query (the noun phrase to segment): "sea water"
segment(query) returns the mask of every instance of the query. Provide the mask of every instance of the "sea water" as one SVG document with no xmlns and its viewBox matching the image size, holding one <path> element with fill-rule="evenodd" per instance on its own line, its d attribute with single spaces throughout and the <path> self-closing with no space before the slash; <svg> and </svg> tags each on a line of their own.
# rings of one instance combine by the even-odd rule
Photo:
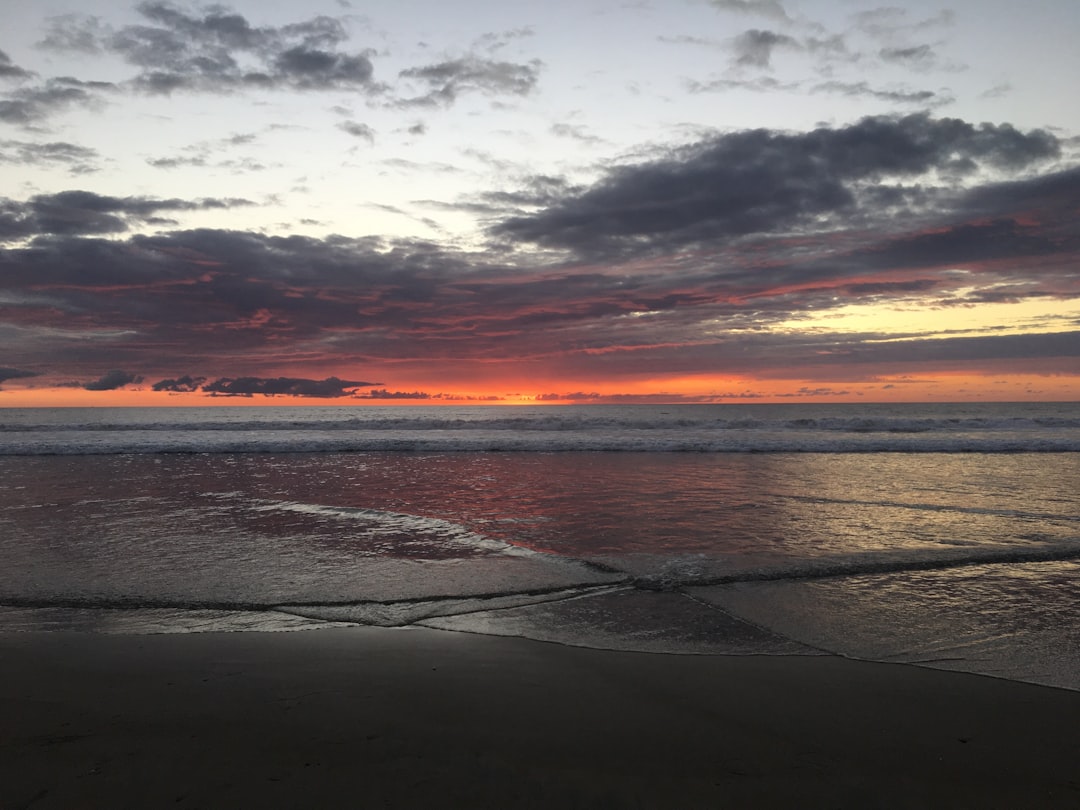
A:
<svg viewBox="0 0 1080 810">
<path fill-rule="evenodd" d="M 1080 406 L 1073 404 L 979 404 L 940 405 L 717 405 L 534 407 L 263 407 L 0 410 L 0 629 L 74 629 L 116 633 L 307 629 L 342 622 L 506 634 L 587 646 L 672 653 L 833 654 L 964 670 L 1080 689 Z"/>
</svg>

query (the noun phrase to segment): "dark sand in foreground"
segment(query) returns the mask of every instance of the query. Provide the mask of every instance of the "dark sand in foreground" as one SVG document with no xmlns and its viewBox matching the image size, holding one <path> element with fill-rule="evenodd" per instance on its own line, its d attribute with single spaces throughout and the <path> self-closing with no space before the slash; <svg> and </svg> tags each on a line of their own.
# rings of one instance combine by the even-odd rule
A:
<svg viewBox="0 0 1080 810">
<path fill-rule="evenodd" d="M 419 630 L 348 628 L 304 632 L 121 636 L 57 633 L 0 634 L 0 808 L 556 807 L 651 808 L 796 807 L 1080 807 L 1080 693 L 967 675 L 822 657 L 669 656 L 578 649 L 522 640 Z"/>
</svg>

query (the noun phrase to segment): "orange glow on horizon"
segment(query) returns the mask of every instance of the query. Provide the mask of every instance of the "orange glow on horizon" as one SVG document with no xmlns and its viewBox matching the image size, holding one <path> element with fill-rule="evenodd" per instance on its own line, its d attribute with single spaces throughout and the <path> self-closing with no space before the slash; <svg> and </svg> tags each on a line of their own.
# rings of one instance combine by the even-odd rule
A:
<svg viewBox="0 0 1080 810">
<path fill-rule="evenodd" d="M 535 381 L 527 386 L 518 381 L 466 391 L 448 391 L 418 382 L 406 389 L 431 392 L 428 398 L 366 398 L 361 395 L 322 398 L 287 395 L 222 396 L 196 392 L 158 392 L 143 388 L 124 388 L 107 391 L 90 391 L 65 387 L 19 387 L 10 383 L 0 390 L 0 407 L 138 407 L 411 406 L 512 405 L 557 405 L 603 403 L 650 404 L 708 403 L 949 402 L 980 401 L 1080 401 L 1080 375 L 996 374 L 939 371 L 933 374 L 905 375 L 879 375 L 869 380 L 845 380 L 698 376 L 638 381 L 621 380 L 585 383 L 573 380 L 558 382 Z"/>
</svg>

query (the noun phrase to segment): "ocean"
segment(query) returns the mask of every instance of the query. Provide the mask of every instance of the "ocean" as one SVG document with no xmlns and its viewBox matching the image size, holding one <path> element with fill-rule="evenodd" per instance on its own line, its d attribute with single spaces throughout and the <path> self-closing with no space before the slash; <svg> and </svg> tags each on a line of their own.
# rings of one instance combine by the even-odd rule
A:
<svg viewBox="0 0 1080 810">
<path fill-rule="evenodd" d="M 309 630 L 348 623 L 502 634 L 591 647 L 679 654 L 837 655 L 966 671 L 1080 690 L 1080 405 L 1073 403 L 965 404 L 283 407 L 0 409 L 0 631 L 61 630 L 110 633 Z"/>
</svg>

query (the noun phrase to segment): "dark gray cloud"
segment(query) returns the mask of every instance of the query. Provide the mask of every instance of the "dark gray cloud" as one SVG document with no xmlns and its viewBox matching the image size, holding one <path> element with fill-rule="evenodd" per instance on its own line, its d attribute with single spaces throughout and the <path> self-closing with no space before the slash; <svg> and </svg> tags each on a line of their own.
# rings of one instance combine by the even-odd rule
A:
<svg viewBox="0 0 1080 810">
<path fill-rule="evenodd" d="M 171 157 L 147 158 L 147 164 L 156 168 L 168 170 L 182 168 L 204 168 L 225 169 L 237 174 L 267 170 L 268 165 L 251 158 L 230 158 L 224 159 L 214 158 L 207 154 L 176 155 Z"/>
<path fill-rule="evenodd" d="M 142 381 L 142 377 L 133 373 L 121 370 L 113 370 L 106 373 L 101 377 L 95 381 L 84 383 L 81 387 L 89 391 L 98 391 L 113 390 L 125 387 L 130 384 L 138 383 Z"/>
<path fill-rule="evenodd" d="M 532 175 L 521 179 L 519 187 L 512 191 L 486 191 L 452 202 L 433 200 L 416 200 L 412 202 L 434 209 L 467 213 L 495 222 L 511 217 L 524 215 L 537 209 L 556 204 L 570 194 L 581 192 L 585 188 L 570 183 L 564 178 L 547 175 Z"/>
<path fill-rule="evenodd" d="M 946 92 L 914 89 L 902 86 L 878 87 L 866 81 L 848 82 L 833 80 L 816 82 L 796 81 L 782 81 L 770 76 L 757 76 L 748 79 L 722 78 L 705 81 L 687 81 L 686 86 L 690 93 L 723 92 L 739 90 L 762 93 L 778 92 L 841 95 L 856 98 L 868 98 L 900 105 L 911 105 L 923 110 L 943 106 L 952 102 L 954 98 Z"/>
<path fill-rule="evenodd" d="M 389 95 L 390 87 L 375 80 L 372 50 L 347 50 L 346 18 L 318 16 L 302 22 L 278 26 L 257 26 L 224 5 L 210 5 L 197 10 L 158 0 L 148 0 L 135 6 L 144 21 L 115 29 L 90 15 L 66 15 L 50 18 L 47 34 L 38 45 L 48 50 L 117 55 L 138 71 L 124 86 L 149 94 L 166 95 L 176 92 L 234 93 L 252 89 L 288 89 L 304 91 L 349 90 L 371 95 L 385 94 L 388 107 L 446 107 L 465 94 L 476 93 L 491 96 L 528 94 L 536 87 L 542 64 L 538 59 L 520 63 L 490 58 L 512 40 L 531 35 L 531 28 L 483 35 L 473 44 L 477 50 L 457 58 L 401 70 L 398 77 L 412 89 L 409 95 Z M 69 90 L 67 99 L 41 89 L 0 103 L 0 119 L 24 123 L 39 120 L 57 106 L 81 101 Z"/>
<path fill-rule="evenodd" d="M 249 88 L 312 90 L 344 89 L 375 91 L 370 51 L 350 52 L 340 50 L 348 35 L 340 19 L 323 16 L 284 26 L 253 26 L 247 19 L 223 6 L 211 6 L 196 12 L 165 2 L 143 2 L 135 7 L 146 22 L 111 29 L 93 17 L 69 15 L 52 19 L 42 46 L 56 50 L 112 53 L 139 69 L 131 84 L 145 93 L 164 94 L 180 91 L 203 92 L 231 92 Z"/>
<path fill-rule="evenodd" d="M 179 392 L 193 392 L 199 390 L 200 386 L 206 381 L 206 377 L 193 377 L 190 375 L 184 375 L 178 378 L 171 378 L 160 380 L 152 385 L 152 390 L 156 391 Z"/>
<path fill-rule="evenodd" d="M 771 76 L 757 76 L 751 79 L 740 79 L 726 78 L 703 81 L 691 80 L 686 83 L 687 90 L 692 93 L 717 92 L 744 90 L 755 92 L 790 92 L 801 91 L 804 85 L 800 82 L 782 82 Z"/>
<path fill-rule="evenodd" d="M 0 140 L 0 164 L 35 165 L 51 166 L 58 165 L 66 167 L 72 174 L 83 174 L 97 171 L 99 155 L 96 150 L 67 142 L 33 142 L 10 140 Z"/>
<path fill-rule="evenodd" d="M 916 46 L 904 47 L 890 47 L 882 48 L 879 52 L 880 57 L 887 62 L 892 62 L 909 66 L 926 66 L 935 62 L 935 56 L 932 47 L 926 44 Z"/>
<path fill-rule="evenodd" d="M 951 95 L 929 90 L 916 90 L 900 88 L 887 89 L 873 86 L 866 81 L 846 82 L 831 80 L 812 85 L 809 90 L 810 93 L 827 93 L 855 97 L 871 98 L 899 104 L 914 105 L 924 109 L 941 106 L 951 103 L 953 99 Z"/>
<path fill-rule="evenodd" d="M 401 106 L 449 106 L 463 93 L 477 92 L 487 95 L 526 95 L 534 90 L 543 64 L 537 59 L 524 64 L 486 59 L 471 55 L 460 58 L 401 71 L 399 77 L 416 81 L 427 88 L 423 94 L 397 102 Z"/>
<path fill-rule="evenodd" d="M 159 380 L 157 391 L 201 390 L 219 395 L 345 396 L 355 381 L 251 375 L 278 369 L 286 359 L 300 367 L 329 369 L 386 362 L 440 364 L 504 362 L 521 369 L 550 358 L 564 374 L 634 376 L 646 373 L 781 373 L 801 365 L 833 368 L 832 377 L 870 373 L 842 368 L 875 363 L 961 362 L 962 356 L 937 346 L 894 335 L 827 335 L 767 327 L 854 302 L 937 300 L 942 307 L 974 301 L 977 295 L 1027 297 L 1080 295 L 1076 270 L 1080 239 L 1073 230 L 1072 248 L 1059 237 L 1003 217 L 998 225 L 973 223 L 871 240 L 855 247 L 826 235 L 788 250 L 785 237 L 683 263 L 675 260 L 595 269 L 503 267 L 478 254 L 455 255 L 430 244 L 330 237 L 321 239 L 203 230 L 103 240 L 65 234 L 36 240 L 30 246 L 0 252 L 0 282 L 5 324 L 19 329 L 18 367 L 49 367 L 69 376 L 88 365 L 106 362 L 125 368 L 193 368 L 201 374 Z M 967 344 L 966 357 L 985 360 L 1053 349 L 1068 341 L 1016 344 L 1004 335 L 1000 341 Z M 1060 205 L 1050 190 L 1031 188 L 1018 201 Z M 410 398 L 418 392 L 388 390 L 370 398 Z M 244 376 L 219 376 L 229 367 L 246 369 Z M 979 204 L 989 209 L 995 194 L 980 194 Z M 1058 253 L 1047 252 L 1054 238 Z"/>
<path fill-rule="evenodd" d="M 374 389 L 371 391 L 358 394 L 358 398 L 363 398 L 381 400 L 428 400 L 433 398 L 432 394 L 426 392 L 418 391 L 404 392 L 406 391 L 392 391 L 385 389 Z"/>
<path fill-rule="evenodd" d="M 1033 325 L 1062 337 L 1024 341 L 1006 334 L 993 341 L 947 334 L 947 313 L 939 337 L 872 333 L 849 335 L 791 327 L 852 303 L 949 308 L 986 302 L 1080 299 L 1080 234 L 1074 214 L 1080 204 L 1080 168 L 1048 171 L 1042 162 L 1059 156 L 1060 143 L 1049 133 L 920 116 L 869 118 L 848 126 L 794 133 L 759 130 L 713 135 L 691 146 L 651 152 L 650 160 L 614 168 L 591 187 L 576 187 L 561 177 L 529 176 L 517 190 L 491 192 L 460 204 L 482 206 L 501 242 L 465 253 L 428 241 L 332 236 L 321 238 L 207 229 L 93 237 L 194 206 L 229 205 L 230 201 L 183 201 L 73 193 L 0 204 L 0 225 L 30 238 L 0 251 L 0 341 L 17 349 L 5 359 L 14 368 L 48 368 L 55 377 L 83 379 L 82 368 L 140 369 L 161 392 L 204 391 L 222 396 L 283 395 L 400 399 L 427 396 L 404 382 L 370 383 L 360 391 L 328 375 L 345 368 L 378 368 L 380 378 L 421 368 L 431 376 L 461 368 L 555 369 L 564 378 L 630 377 L 652 374 L 728 372 L 777 376 L 826 367 L 829 380 L 859 379 L 924 362 L 957 369 L 999 361 L 1052 371 L 1071 361 L 1068 327 L 1052 317 Z M 504 245 L 526 241 L 558 249 L 558 261 L 530 247 L 515 252 Z"/>
<path fill-rule="evenodd" d="M 28 79 L 34 75 L 32 72 L 20 67 L 14 63 L 6 52 L 0 50 L 0 80 L 17 80 Z"/>
<path fill-rule="evenodd" d="M 9 367 L 0 367 L 0 384 L 9 379 L 18 379 L 29 378 L 39 376 L 39 372 Z"/>
<path fill-rule="evenodd" d="M 800 43 L 793 37 L 768 30 L 752 29 L 746 31 L 739 35 L 733 40 L 734 58 L 734 64 L 739 67 L 770 68 L 773 52 L 779 49 L 786 49 L 797 50 L 801 48 Z"/>
<path fill-rule="evenodd" d="M 105 82 L 88 82 L 69 77 L 56 77 L 34 86 L 18 88 L 8 93 L 5 98 L 0 98 L 0 121 L 26 127 L 37 126 L 53 115 L 74 107 L 98 107 L 102 102 L 102 94 L 116 89 L 113 84 Z"/>
<path fill-rule="evenodd" d="M 350 135 L 354 137 L 366 140 L 370 143 L 374 143 L 375 137 L 375 130 L 367 124 L 353 121 L 345 121 L 338 124 L 338 128 Z"/>
<path fill-rule="evenodd" d="M 146 162 L 155 168 L 166 169 L 187 168 L 185 167 L 224 169 L 237 173 L 261 171 L 269 167 L 265 164 L 252 158 L 241 155 L 229 156 L 233 153 L 258 141 L 259 137 L 254 133 L 237 133 L 227 137 L 198 142 L 182 148 L 179 153 L 167 157 L 148 158 Z"/>
<path fill-rule="evenodd" d="M 281 377 L 275 378 L 241 377 L 239 378 L 221 378 L 203 385 L 201 390 L 208 393 L 227 396 L 291 396 L 315 398 L 336 398 L 351 395 L 357 388 L 368 387 L 381 384 L 372 382 L 341 380 L 334 376 L 321 380 Z"/>
<path fill-rule="evenodd" d="M 153 223 L 160 212 L 220 209 L 252 205 L 250 201 L 239 199 L 206 199 L 193 201 L 142 197 L 121 198 L 101 195 L 87 191 L 74 190 L 51 194 L 34 196 L 24 203 L 0 198 L 0 242 L 47 234 L 104 234 L 125 232 L 135 223 Z"/>
<path fill-rule="evenodd" d="M 829 217 L 857 213 L 860 190 L 880 185 L 886 178 L 917 178 L 937 171 L 970 172 L 981 166 L 1010 171 L 1059 155 L 1058 139 L 1043 130 L 1023 133 L 1007 125 L 972 125 L 956 119 L 935 119 L 921 113 L 901 118 L 872 117 L 842 128 L 823 128 L 797 135 L 757 129 L 723 135 L 675 152 L 671 157 L 650 163 L 616 168 L 588 191 L 570 196 L 533 215 L 508 219 L 493 229 L 494 235 L 556 247 L 569 248 L 587 255 L 668 250 L 727 238 L 794 228 Z"/>
</svg>

